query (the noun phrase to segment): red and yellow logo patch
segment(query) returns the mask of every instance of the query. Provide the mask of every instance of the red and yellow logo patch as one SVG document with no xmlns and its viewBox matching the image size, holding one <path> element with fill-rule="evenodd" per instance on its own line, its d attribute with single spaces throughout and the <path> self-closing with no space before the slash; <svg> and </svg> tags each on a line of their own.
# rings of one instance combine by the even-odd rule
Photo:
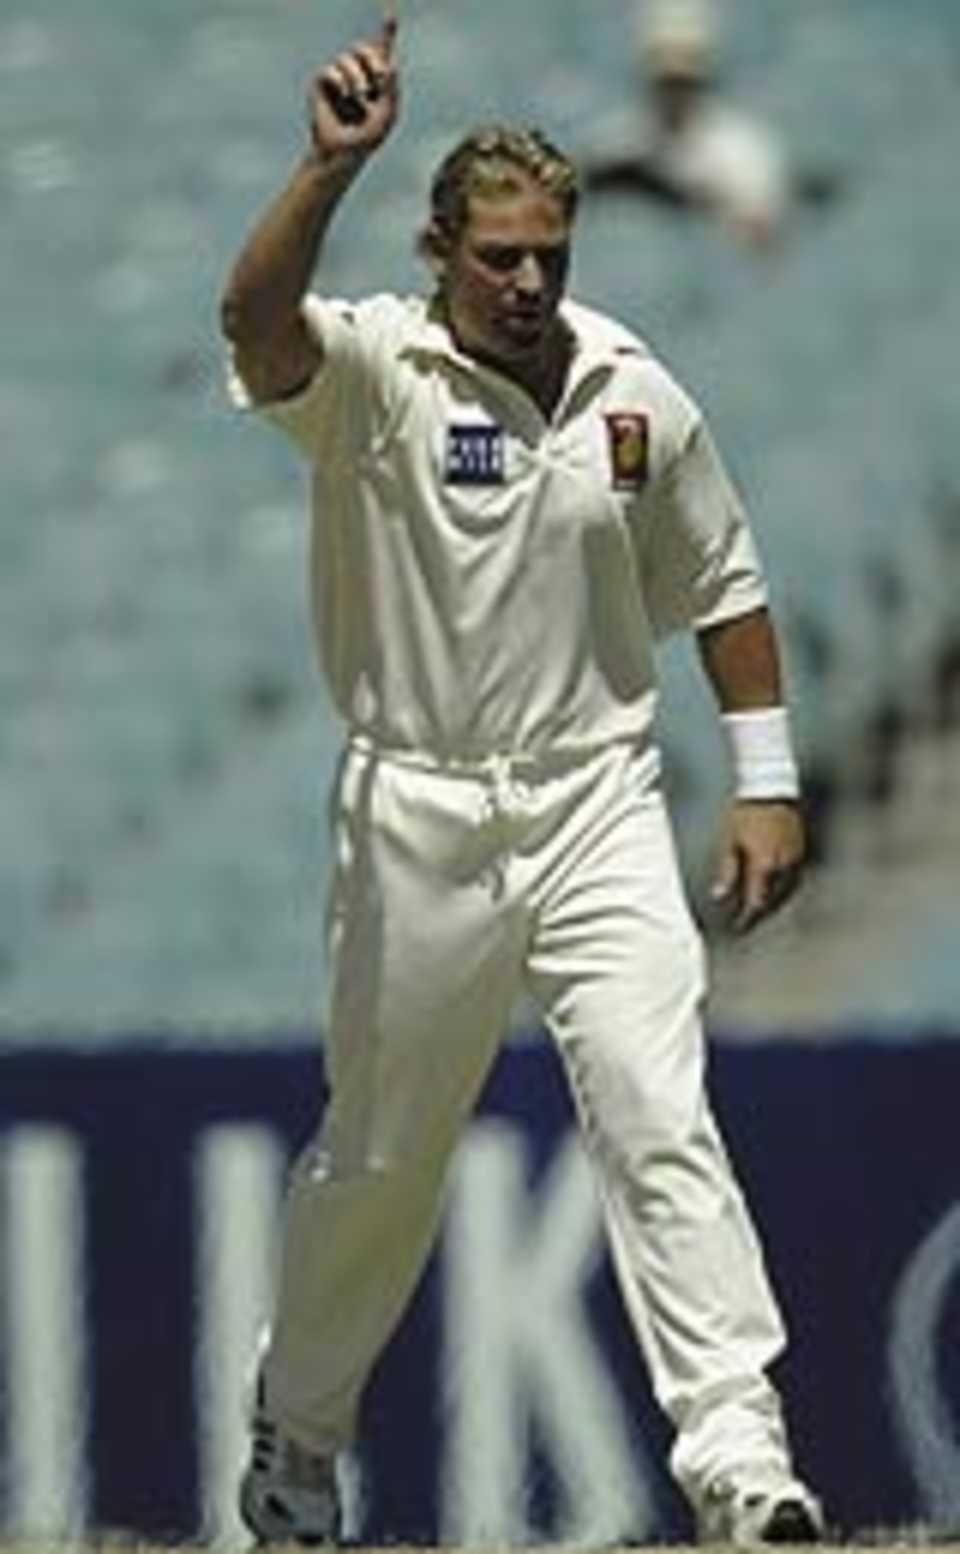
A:
<svg viewBox="0 0 960 1554">
<path fill-rule="evenodd" d="M 607 431 L 613 489 L 618 490 L 637 490 L 646 482 L 649 472 L 649 418 L 645 412 L 609 412 L 605 417 Z"/>
</svg>

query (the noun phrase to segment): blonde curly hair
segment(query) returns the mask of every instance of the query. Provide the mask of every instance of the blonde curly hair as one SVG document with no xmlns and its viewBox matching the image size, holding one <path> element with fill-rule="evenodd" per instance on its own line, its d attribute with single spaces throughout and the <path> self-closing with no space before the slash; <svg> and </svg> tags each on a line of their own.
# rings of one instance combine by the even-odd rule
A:
<svg viewBox="0 0 960 1554">
<path fill-rule="evenodd" d="M 446 155 L 434 174 L 430 191 L 430 220 L 419 237 L 418 249 L 425 258 L 450 251 L 467 224 L 470 196 L 508 194 L 520 190 L 529 179 L 558 199 L 569 222 L 575 217 L 579 196 L 579 182 L 575 164 L 536 128 L 519 128 L 494 122 L 475 128 Z"/>
</svg>

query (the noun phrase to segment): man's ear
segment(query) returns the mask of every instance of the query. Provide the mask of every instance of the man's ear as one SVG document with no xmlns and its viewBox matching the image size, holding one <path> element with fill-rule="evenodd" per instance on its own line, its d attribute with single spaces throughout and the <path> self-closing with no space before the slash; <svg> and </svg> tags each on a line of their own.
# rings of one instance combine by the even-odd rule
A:
<svg viewBox="0 0 960 1554">
<path fill-rule="evenodd" d="M 450 249 L 449 238 L 443 227 L 435 219 L 431 219 L 421 232 L 417 244 L 418 252 L 428 265 L 437 281 L 442 280 L 446 272 Z"/>
</svg>

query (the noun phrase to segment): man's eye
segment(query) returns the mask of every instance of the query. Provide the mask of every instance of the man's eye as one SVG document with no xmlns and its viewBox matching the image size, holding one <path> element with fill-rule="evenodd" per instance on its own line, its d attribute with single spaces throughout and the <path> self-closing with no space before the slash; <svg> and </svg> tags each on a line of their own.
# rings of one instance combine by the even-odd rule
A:
<svg viewBox="0 0 960 1554">
<path fill-rule="evenodd" d="M 487 267 L 501 273 L 505 273 L 517 268 L 522 263 L 523 251 L 518 248 L 498 248 L 481 250 L 480 257 Z"/>
<path fill-rule="evenodd" d="M 566 244 L 527 248 L 519 246 L 497 247 L 482 247 L 477 250 L 478 257 L 485 266 L 496 273 L 508 274 L 519 269 L 528 255 L 537 260 L 545 277 L 555 280 L 562 278 L 569 260 L 569 249 Z"/>
<path fill-rule="evenodd" d="M 569 249 L 565 246 L 547 248 L 541 251 L 539 256 L 545 272 L 548 276 L 555 277 L 561 275 L 566 268 L 569 260 Z"/>
</svg>

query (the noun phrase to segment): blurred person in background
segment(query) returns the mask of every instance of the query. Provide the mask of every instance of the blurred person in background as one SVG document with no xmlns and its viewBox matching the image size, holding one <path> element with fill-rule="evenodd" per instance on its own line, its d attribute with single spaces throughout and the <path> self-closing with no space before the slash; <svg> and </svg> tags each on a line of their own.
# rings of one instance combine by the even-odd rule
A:
<svg viewBox="0 0 960 1554">
<path fill-rule="evenodd" d="M 792 200 L 791 177 L 785 150 L 773 128 L 723 97 L 717 85 L 717 19 L 705 0 L 645 0 L 636 14 L 634 43 L 640 106 L 631 125 L 618 122 L 616 150 L 587 157 L 583 177 L 587 192 L 634 191 L 676 207 L 700 212 L 720 222 L 739 243 L 752 250 L 768 250 L 781 237 Z"/>
<path fill-rule="evenodd" d="M 447 1165 L 496 1054 L 513 1002 L 526 991 L 541 1008 L 567 1070 L 627 1310 L 675 1436 L 670 1465 L 693 1505 L 701 1538 L 746 1543 L 817 1541 L 823 1522 L 816 1499 L 794 1473 L 779 1397 L 766 1373 L 785 1337 L 755 1232 L 711 1112 L 705 1081 L 703 950 L 679 880 L 653 732 L 656 636 L 693 629 L 729 735 L 735 780 L 716 886 L 743 931 L 775 912 L 800 882 L 804 835 L 773 625 L 751 531 L 697 407 L 633 334 L 565 296 L 578 188 L 573 164 L 538 132 L 490 125 L 465 136 L 438 168 L 420 247 L 434 278 L 432 297 L 331 299 L 313 279 L 332 217 L 395 121 L 399 89 L 393 24 L 380 35 L 341 52 L 318 74 L 310 95 L 308 149 L 241 249 L 223 295 L 223 327 L 232 347 L 234 396 L 288 434 L 310 464 L 313 484 L 312 579 L 319 648 L 348 737 L 333 800 L 335 866 L 330 898 L 329 1102 L 317 1140 L 299 1160 L 290 1189 L 275 1317 L 262 1358 L 240 1509 L 257 1539 L 315 1544 L 340 1536 L 335 1457 L 354 1441 L 364 1384 L 411 1297 L 439 1226 Z"/>
</svg>

